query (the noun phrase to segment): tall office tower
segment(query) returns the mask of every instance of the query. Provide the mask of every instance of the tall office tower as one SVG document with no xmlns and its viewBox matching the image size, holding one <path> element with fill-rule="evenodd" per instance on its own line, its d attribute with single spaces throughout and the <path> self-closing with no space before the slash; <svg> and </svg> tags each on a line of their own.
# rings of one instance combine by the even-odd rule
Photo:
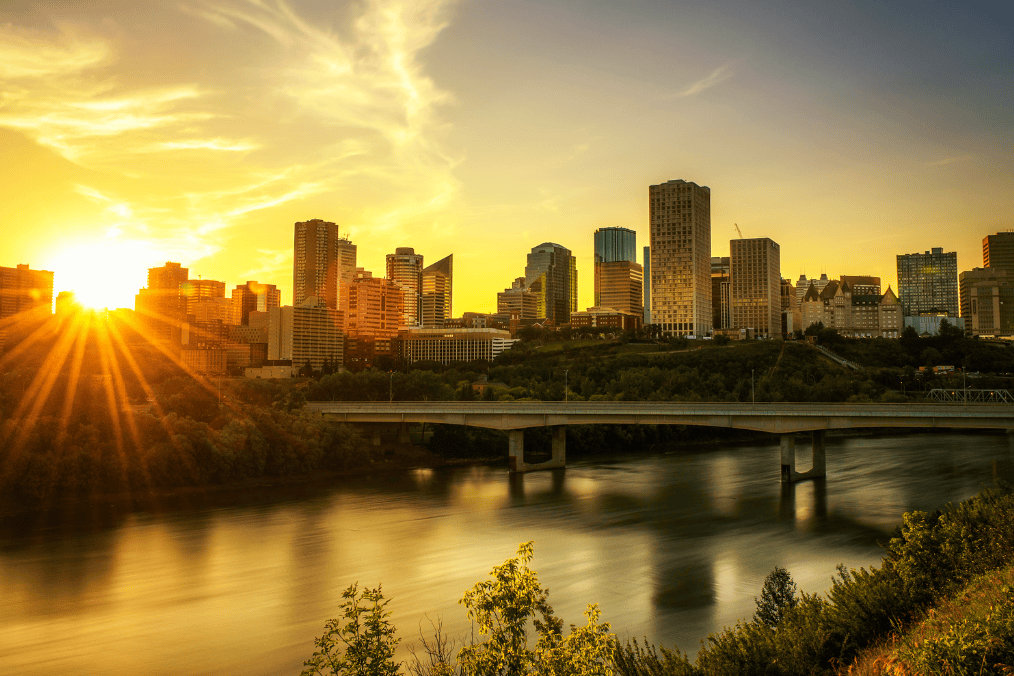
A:
<svg viewBox="0 0 1014 676">
<path fill-rule="evenodd" d="M 438 328 L 443 327 L 446 321 L 452 317 L 453 253 L 422 270 L 422 278 L 421 318 L 423 327 L 432 328 Z"/>
<path fill-rule="evenodd" d="M 423 256 L 415 253 L 413 248 L 405 247 L 398 247 L 394 254 L 387 254 L 386 259 L 387 279 L 397 285 L 403 291 L 403 316 L 401 322 L 401 327 L 414 327 L 420 325 L 421 315 L 421 307 L 423 268 Z"/>
<path fill-rule="evenodd" d="M 1009 337 L 1014 335 L 1014 273 L 1002 267 L 986 267 L 964 272 L 959 274 L 961 315 L 964 320 L 965 335 L 989 337 Z"/>
<path fill-rule="evenodd" d="M 536 247 L 528 254 L 525 272 L 525 285 L 534 292 L 537 281 L 541 282 L 544 299 L 546 317 L 558 325 L 569 322 L 570 313 L 577 310 L 577 280 L 576 259 L 572 256 L 571 251 L 557 244 L 546 242 Z"/>
<path fill-rule="evenodd" d="M 650 247 L 646 245 L 643 249 L 643 299 L 644 312 L 643 323 L 647 325 L 652 323 L 651 301 L 650 266 Z"/>
<path fill-rule="evenodd" d="M 754 328 L 756 337 L 773 337 L 781 332 L 781 297 L 780 246 L 770 238 L 732 239 L 730 245 L 731 293 L 731 319 L 733 328 Z"/>
<path fill-rule="evenodd" d="M 983 265 L 987 268 L 1004 269 L 1014 275 L 1014 231 L 1008 231 L 986 236 L 983 240 Z"/>
<path fill-rule="evenodd" d="M 959 317 L 957 259 L 956 252 L 944 253 L 942 248 L 934 248 L 921 254 L 915 253 L 911 254 L 897 255 L 897 271 L 899 290 L 899 296 L 905 316 L 914 316 L 924 313 L 945 313 L 951 317 Z"/>
<path fill-rule="evenodd" d="M 713 329 L 723 329 L 731 327 L 730 305 L 731 286 L 730 281 L 730 257 L 711 257 L 711 282 L 712 304 L 712 323 Z"/>
<path fill-rule="evenodd" d="M 652 323 L 661 325 L 664 335 L 680 336 L 691 335 L 704 336 L 712 331 L 711 281 L 710 276 L 711 242 L 710 215 L 710 188 L 683 180 L 671 180 L 665 183 L 649 186 L 649 204 L 650 220 Z"/>
<path fill-rule="evenodd" d="M 873 276 L 841 275 L 840 278 L 840 283 L 847 283 L 851 290 L 853 296 L 881 296 L 881 281 L 879 277 Z"/>
<path fill-rule="evenodd" d="M 183 297 L 186 304 L 186 314 L 190 315 L 195 314 L 195 310 L 198 303 L 205 300 L 225 298 L 225 282 L 201 279 L 194 280 L 190 278 L 180 286 L 180 292 Z"/>
<path fill-rule="evenodd" d="M 622 312 L 643 315 L 643 267 L 637 263 L 636 252 L 636 233 L 626 228 L 612 227 L 599 229 L 594 232 L 594 305 L 598 307 L 608 307 Z"/>
<path fill-rule="evenodd" d="M 595 230 L 593 235 L 594 241 L 594 263 L 620 261 L 637 262 L 636 253 L 636 233 L 632 230 L 620 227 L 609 227 Z"/>
<path fill-rule="evenodd" d="M 165 266 L 150 268 L 148 272 L 148 287 L 141 289 L 135 297 L 135 310 L 139 315 L 148 337 L 178 343 L 180 338 L 180 324 L 185 320 L 186 308 L 185 300 L 181 293 L 181 287 L 187 282 L 189 274 L 188 268 L 183 268 L 179 263 L 167 262 Z"/>
<path fill-rule="evenodd" d="M 29 265 L 19 264 L 16 268 L 0 267 L 0 320 L 18 313 L 33 310 L 39 314 L 51 314 L 53 301 L 53 271 L 31 270 Z"/>
<path fill-rule="evenodd" d="M 295 223 L 294 236 L 293 281 L 293 306 L 301 306 L 309 297 L 316 297 L 319 303 L 333 309 L 339 308 L 340 280 L 351 280 L 354 273 L 356 247 L 339 235 L 337 224 L 319 219 Z"/>
<path fill-rule="evenodd" d="M 263 284 L 256 281 L 249 281 L 242 285 L 238 285 L 232 290 L 233 313 L 233 323 L 237 325 L 248 325 L 249 315 L 252 311 L 265 312 L 274 307 L 280 307 L 280 292 L 275 285 Z M 317 305 L 323 305 L 317 298 Z M 304 305 L 308 299 L 304 299 Z"/>
<path fill-rule="evenodd" d="M 781 302 L 780 306 L 781 312 L 781 333 L 786 336 L 801 328 L 801 309 L 798 301 L 796 289 L 791 280 L 782 278 L 781 283 Z"/>
</svg>

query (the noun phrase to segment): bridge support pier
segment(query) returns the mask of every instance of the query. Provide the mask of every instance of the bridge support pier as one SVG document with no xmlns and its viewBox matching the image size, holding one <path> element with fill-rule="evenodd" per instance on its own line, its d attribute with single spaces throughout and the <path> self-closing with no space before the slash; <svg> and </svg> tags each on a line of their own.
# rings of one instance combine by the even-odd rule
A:
<svg viewBox="0 0 1014 676">
<path fill-rule="evenodd" d="M 781 482 L 789 483 L 801 480 L 826 476 L 826 465 L 825 430 L 815 430 L 812 434 L 812 466 L 809 471 L 801 473 L 796 471 L 795 440 L 792 434 L 781 434 L 780 450 L 781 454 Z"/>
<path fill-rule="evenodd" d="M 524 444 L 523 429 L 508 430 L 509 471 L 520 473 L 545 469 L 564 468 L 566 463 L 566 426 L 553 426 L 552 435 L 552 456 L 550 460 L 535 464 L 529 464 L 524 461 Z"/>
<path fill-rule="evenodd" d="M 398 444 L 407 444 L 411 443 L 411 440 L 409 432 L 409 427 L 408 423 L 403 421 L 399 424 L 398 439 Z"/>
<path fill-rule="evenodd" d="M 524 462 L 524 429 L 510 429 L 508 435 L 509 472 L 526 472 L 527 468 Z"/>
</svg>

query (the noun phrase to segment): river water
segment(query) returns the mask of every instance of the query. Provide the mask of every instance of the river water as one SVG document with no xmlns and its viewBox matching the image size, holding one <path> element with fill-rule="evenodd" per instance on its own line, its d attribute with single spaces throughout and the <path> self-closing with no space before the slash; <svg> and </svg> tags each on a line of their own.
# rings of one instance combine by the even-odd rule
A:
<svg viewBox="0 0 1014 676">
<path fill-rule="evenodd" d="M 879 563 L 883 542 L 906 510 L 929 510 L 973 495 L 998 476 L 1011 479 L 1012 454 L 1007 436 L 953 434 L 830 438 L 827 445 L 827 480 L 780 485 L 777 444 L 740 445 L 573 461 L 566 469 L 511 476 L 503 468 L 479 467 L 408 471 L 350 479 L 326 486 L 266 490 L 254 495 L 196 498 L 190 506 L 138 512 L 96 506 L 68 518 L 0 524 L 0 670 L 5 674 L 295 674 L 310 654 L 327 618 L 336 616 L 342 592 L 352 581 L 370 587 L 382 584 L 402 640 L 399 657 L 406 657 L 420 630 L 439 618 L 450 636 L 464 636 L 470 627 L 458 599 L 525 540 L 535 541 L 535 568 L 557 614 L 568 623 L 581 623 L 584 606 L 595 601 L 620 637 L 642 637 L 695 654 L 706 635 L 752 615 L 765 576 L 777 565 L 787 568 L 803 591 L 826 591 L 838 562 L 854 568 Z M 802 471 L 808 467 L 808 448 L 797 441 L 797 464 Z"/>
</svg>

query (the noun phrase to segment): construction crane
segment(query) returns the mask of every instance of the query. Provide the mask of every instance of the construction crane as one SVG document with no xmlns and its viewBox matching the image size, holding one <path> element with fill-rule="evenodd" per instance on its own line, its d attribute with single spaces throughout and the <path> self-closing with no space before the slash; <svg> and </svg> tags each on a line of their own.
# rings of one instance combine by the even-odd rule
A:
<svg viewBox="0 0 1014 676">
<path fill-rule="evenodd" d="M 743 237 L 742 233 L 738 225 L 734 223 L 734 226 L 738 234 L 740 239 L 744 238 Z"/>
</svg>

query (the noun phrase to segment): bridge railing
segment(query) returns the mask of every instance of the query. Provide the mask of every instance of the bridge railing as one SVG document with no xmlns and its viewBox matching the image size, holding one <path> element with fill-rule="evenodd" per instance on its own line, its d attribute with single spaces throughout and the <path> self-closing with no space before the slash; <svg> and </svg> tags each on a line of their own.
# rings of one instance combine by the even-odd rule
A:
<svg viewBox="0 0 1014 676">
<path fill-rule="evenodd" d="M 1002 389 L 939 389 L 931 389 L 927 394 L 927 400 L 945 403 L 992 404 L 1014 404 L 1014 396 L 1008 390 Z"/>
</svg>

